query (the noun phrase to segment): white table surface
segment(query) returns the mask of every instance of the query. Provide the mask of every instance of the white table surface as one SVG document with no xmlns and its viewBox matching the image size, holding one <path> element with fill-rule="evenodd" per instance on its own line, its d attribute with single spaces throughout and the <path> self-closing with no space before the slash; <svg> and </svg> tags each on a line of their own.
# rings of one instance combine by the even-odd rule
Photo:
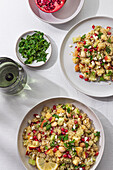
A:
<svg viewBox="0 0 113 170">
<path fill-rule="evenodd" d="M 21 95 L 17 96 L 10 96 L 4 95 L 0 93 L 0 170 L 25 170 L 19 158 L 17 150 L 17 135 L 19 126 L 23 118 L 28 111 L 39 102 L 44 99 L 49 97 L 58 96 L 68 96 L 73 97 L 88 105 L 93 109 L 100 119 L 103 125 L 105 132 L 106 142 L 104 155 L 101 162 L 96 170 L 113 170 L 113 97 L 105 98 L 96 98 L 90 97 L 74 89 L 67 80 L 64 76 L 61 70 L 59 62 L 59 52 L 61 43 L 65 35 L 70 28 L 77 22 L 85 18 L 98 15 L 101 15 L 113 17 L 113 0 L 85 0 L 84 6 L 82 10 L 76 18 L 69 22 L 65 24 L 59 25 L 51 25 L 43 22 L 38 19 L 33 13 L 30 8 L 27 0 L 0 0 L 0 56 L 8 56 L 15 60 L 19 62 L 16 57 L 15 50 L 15 46 L 17 38 L 23 33 L 29 30 L 40 30 L 44 32 L 51 37 L 53 48 L 53 54 L 49 62 L 44 66 L 37 69 L 30 69 L 24 66 L 23 66 L 28 74 L 28 83 L 32 90 L 25 89 Z"/>
</svg>

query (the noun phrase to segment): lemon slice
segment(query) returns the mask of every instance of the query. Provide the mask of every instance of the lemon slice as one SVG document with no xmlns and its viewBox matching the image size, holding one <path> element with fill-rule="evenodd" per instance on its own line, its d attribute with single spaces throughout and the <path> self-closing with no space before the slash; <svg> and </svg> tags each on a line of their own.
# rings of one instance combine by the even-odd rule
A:
<svg viewBox="0 0 113 170">
<path fill-rule="evenodd" d="M 47 162 L 42 158 L 37 157 L 36 160 L 36 164 L 38 169 L 41 170 L 56 170 L 58 168 L 58 164 L 53 162 Z"/>
</svg>

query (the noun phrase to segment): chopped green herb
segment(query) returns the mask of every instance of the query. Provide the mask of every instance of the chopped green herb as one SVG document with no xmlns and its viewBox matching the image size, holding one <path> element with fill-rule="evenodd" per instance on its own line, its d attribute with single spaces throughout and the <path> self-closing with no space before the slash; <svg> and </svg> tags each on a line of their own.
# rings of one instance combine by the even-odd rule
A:
<svg viewBox="0 0 113 170">
<path fill-rule="evenodd" d="M 63 139 L 64 141 L 67 140 L 68 140 L 68 135 L 67 133 Z"/>
<path fill-rule="evenodd" d="M 66 106 L 64 105 L 61 107 L 64 109 L 66 109 Z"/>
<path fill-rule="evenodd" d="M 48 150 L 48 148 L 49 147 L 45 146 L 45 150 Z"/>
<path fill-rule="evenodd" d="M 109 55 L 111 51 L 110 47 L 106 46 L 106 51 Z"/>
<path fill-rule="evenodd" d="M 91 61 L 93 58 L 93 56 L 92 55 L 89 56 L 90 58 Z"/>
<path fill-rule="evenodd" d="M 59 116 L 55 114 L 51 116 L 57 118 L 59 119 Z"/>
<path fill-rule="evenodd" d="M 43 118 L 45 117 L 41 116 L 41 122 L 45 119 Z"/>
<path fill-rule="evenodd" d="M 48 121 L 46 121 L 43 125 L 43 127 L 47 125 L 48 123 Z"/>
<path fill-rule="evenodd" d="M 83 39 L 86 37 L 86 34 L 85 34 L 80 38 Z"/>
<path fill-rule="evenodd" d="M 75 170 L 76 168 L 78 170 L 79 166 L 75 166 Z"/>
<path fill-rule="evenodd" d="M 53 140 L 52 143 L 51 142 L 50 146 L 53 147 L 55 146 L 55 142 Z"/>
<path fill-rule="evenodd" d="M 94 53 L 97 53 L 97 51 L 94 51 Z"/>
<path fill-rule="evenodd" d="M 99 32 L 98 36 L 99 40 L 103 34 L 104 33 Z"/>
<path fill-rule="evenodd" d="M 111 39 L 110 38 L 106 41 L 109 43 L 111 43 Z"/>
<path fill-rule="evenodd" d="M 80 125 L 76 124 L 76 128 Z"/>
<path fill-rule="evenodd" d="M 34 31 L 36 32 L 32 35 L 26 35 L 28 36 L 24 39 L 25 38 L 21 38 L 19 45 L 19 54 L 20 52 L 24 59 L 25 57 L 26 59 L 27 60 L 23 63 L 28 64 L 32 64 L 33 61 L 39 62 L 42 61 L 46 62 L 48 53 L 46 53 L 46 51 L 49 47 L 50 43 L 48 43 L 46 39 L 44 37 L 44 33 L 38 31 Z"/>
<path fill-rule="evenodd" d="M 65 166 L 65 163 L 64 163 L 60 166 Z"/>
<path fill-rule="evenodd" d="M 68 106 L 67 111 L 69 114 L 71 110 Z"/>
<path fill-rule="evenodd" d="M 112 72 L 110 70 L 107 75 L 106 73 L 106 76 L 111 76 L 112 74 Z"/>
<path fill-rule="evenodd" d="M 94 135 L 100 137 L 100 132 L 96 131 L 98 132 L 94 133 Z"/>
<path fill-rule="evenodd" d="M 101 76 L 99 81 L 104 81 L 106 80 L 102 77 Z"/>
<path fill-rule="evenodd" d="M 88 72 L 86 72 L 86 75 L 88 75 Z"/>
<path fill-rule="evenodd" d="M 105 62 L 104 62 L 100 65 L 104 66 Z"/>
<path fill-rule="evenodd" d="M 85 142 L 85 147 L 88 148 L 89 144 Z"/>
<path fill-rule="evenodd" d="M 67 143 L 64 143 L 64 145 L 67 149 Z"/>
<path fill-rule="evenodd" d="M 78 57 L 76 57 L 76 59 L 81 59 Z"/>
<path fill-rule="evenodd" d="M 79 166 L 84 167 L 87 165 L 83 164 Z"/>
<path fill-rule="evenodd" d="M 75 139 L 72 141 L 67 142 L 70 144 L 70 143 L 74 143 L 75 141 Z"/>
<path fill-rule="evenodd" d="M 73 151 L 73 155 L 76 156 L 77 154 L 77 152 L 75 151 Z"/>
<path fill-rule="evenodd" d="M 49 130 L 51 128 L 51 124 L 49 124 L 46 126 L 46 130 Z"/>
<path fill-rule="evenodd" d="M 92 45 L 84 45 L 85 48 L 87 48 L 91 46 Z"/>
</svg>

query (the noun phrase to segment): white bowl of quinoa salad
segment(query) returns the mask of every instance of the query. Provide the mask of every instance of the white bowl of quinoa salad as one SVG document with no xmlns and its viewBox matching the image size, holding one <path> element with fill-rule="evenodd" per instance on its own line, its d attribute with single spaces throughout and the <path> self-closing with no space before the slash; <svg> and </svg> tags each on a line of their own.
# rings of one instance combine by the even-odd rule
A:
<svg viewBox="0 0 113 170">
<path fill-rule="evenodd" d="M 35 170 L 39 169 L 40 170 L 93 170 L 98 166 L 103 154 L 105 141 L 103 128 L 100 121 L 94 112 L 88 107 L 82 103 L 74 99 L 65 97 L 58 97 L 54 98 L 51 98 L 43 101 L 30 110 L 26 115 L 23 120 L 20 126 L 18 136 L 18 149 L 20 157 L 25 167 L 29 170 L 33 169 Z"/>
</svg>

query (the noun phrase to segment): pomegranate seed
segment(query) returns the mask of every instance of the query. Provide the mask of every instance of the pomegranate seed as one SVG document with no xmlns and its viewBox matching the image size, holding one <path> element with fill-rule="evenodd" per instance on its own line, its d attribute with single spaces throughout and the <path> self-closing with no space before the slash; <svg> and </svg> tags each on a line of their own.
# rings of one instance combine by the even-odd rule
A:
<svg viewBox="0 0 113 170">
<path fill-rule="evenodd" d="M 39 148 L 36 149 L 38 150 L 36 151 L 41 152 L 41 149 Z"/>
<path fill-rule="evenodd" d="M 90 80 L 87 78 L 83 80 L 88 81 Z"/>
<path fill-rule="evenodd" d="M 37 121 L 36 124 L 40 123 L 40 121 Z"/>
<path fill-rule="evenodd" d="M 41 138 L 40 140 L 37 141 L 42 142 Z"/>
<path fill-rule="evenodd" d="M 29 152 L 27 150 L 26 155 L 29 155 Z"/>
<path fill-rule="evenodd" d="M 95 51 L 97 51 L 97 48 L 94 48 Z"/>
<path fill-rule="evenodd" d="M 69 156 L 66 154 L 64 154 L 63 157 L 66 158 Z"/>
<path fill-rule="evenodd" d="M 92 25 L 93 30 L 95 27 L 95 25 Z"/>
<path fill-rule="evenodd" d="M 83 138 L 80 140 L 83 142 L 85 142 L 85 139 Z"/>
<path fill-rule="evenodd" d="M 93 36 L 89 37 L 92 38 L 93 38 Z"/>
<path fill-rule="evenodd" d="M 35 136 L 33 136 L 33 139 L 37 139 L 37 137 Z"/>
<path fill-rule="evenodd" d="M 41 133 L 44 135 L 44 132 Z"/>
<path fill-rule="evenodd" d="M 94 51 L 92 50 L 94 49 L 89 49 L 90 52 Z"/>
<path fill-rule="evenodd" d="M 68 158 L 71 159 L 73 157 L 69 154 L 68 153 Z"/>
<path fill-rule="evenodd" d="M 111 27 L 107 26 L 107 29 L 111 29 Z"/>
<path fill-rule="evenodd" d="M 65 132 L 61 132 L 62 136 L 63 135 L 67 134 Z"/>
<path fill-rule="evenodd" d="M 87 141 L 90 142 L 88 141 L 92 138 L 91 137 L 87 137 L 89 138 L 85 141 Z"/>
<path fill-rule="evenodd" d="M 98 36 L 96 35 L 98 34 L 94 33 L 95 36 Z"/>
<path fill-rule="evenodd" d="M 56 148 L 58 149 L 59 147 L 57 144 Z"/>
<path fill-rule="evenodd" d="M 66 154 L 69 154 L 69 151 L 66 151 Z"/>
<path fill-rule="evenodd" d="M 75 115 L 73 115 L 73 118 L 75 118 Z"/>
<path fill-rule="evenodd" d="M 31 121 L 30 127 L 34 125 L 33 121 L 32 123 Z"/>
<path fill-rule="evenodd" d="M 46 134 L 45 137 L 44 135 L 45 139 L 47 138 Z"/>
<path fill-rule="evenodd" d="M 82 170 L 85 170 L 85 167 L 82 167 Z"/>
<path fill-rule="evenodd" d="M 97 152 L 96 151 L 95 156 L 98 156 L 99 154 L 99 152 Z"/>
<path fill-rule="evenodd" d="M 83 50 L 86 52 L 89 50 L 86 48 Z"/>
<path fill-rule="evenodd" d="M 80 52 L 80 48 L 77 48 L 77 51 Z"/>
<path fill-rule="evenodd" d="M 84 78 L 83 75 L 79 75 L 79 78 L 83 79 Z"/>
<path fill-rule="evenodd" d="M 86 150 L 89 152 L 92 150 L 90 149 Z"/>
<path fill-rule="evenodd" d="M 28 135 L 32 134 L 30 133 L 26 134 Z"/>
<path fill-rule="evenodd" d="M 61 128 L 61 131 L 65 131 L 65 129 L 63 128 Z"/>
<path fill-rule="evenodd" d="M 53 152 L 56 152 L 57 150 L 57 148 L 55 148 L 54 147 Z"/>
<path fill-rule="evenodd" d="M 111 35 L 111 32 L 107 32 L 108 35 Z"/>
<path fill-rule="evenodd" d="M 77 48 L 77 46 L 74 47 Z"/>
<path fill-rule="evenodd" d="M 38 148 L 36 147 L 29 147 L 30 150 L 36 150 Z"/>
<path fill-rule="evenodd" d="M 86 44 L 86 41 L 82 42 L 85 44 Z"/>
<path fill-rule="evenodd" d="M 33 130 L 33 133 L 36 133 L 36 130 Z"/>
<path fill-rule="evenodd" d="M 73 122 L 76 124 L 78 124 L 78 121 L 76 120 Z"/>
<path fill-rule="evenodd" d="M 52 119 L 52 118 L 51 116 L 49 119 L 50 123 Z"/>
<path fill-rule="evenodd" d="M 68 131 L 66 128 L 65 130 L 66 134 Z"/>
<path fill-rule="evenodd" d="M 85 154 L 87 159 L 89 156 L 89 155 L 86 151 Z"/>
<path fill-rule="evenodd" d="M 81 119 L 82 117 L 80 114 L 79 118 Z"/>
<path fill-rule="evenodd" d="M 35 117 L 39 115 L 37 114 L 32 115 Z"/>
<path fill-rule="evenodd" d="M 56 105 L 53 105 L 53 110 L 56 110 Z"/>
<path fill-rule="evenodd" d="M 38 141 L 38 139 L 35 139 L 35 141 Z"/>
</svg>

